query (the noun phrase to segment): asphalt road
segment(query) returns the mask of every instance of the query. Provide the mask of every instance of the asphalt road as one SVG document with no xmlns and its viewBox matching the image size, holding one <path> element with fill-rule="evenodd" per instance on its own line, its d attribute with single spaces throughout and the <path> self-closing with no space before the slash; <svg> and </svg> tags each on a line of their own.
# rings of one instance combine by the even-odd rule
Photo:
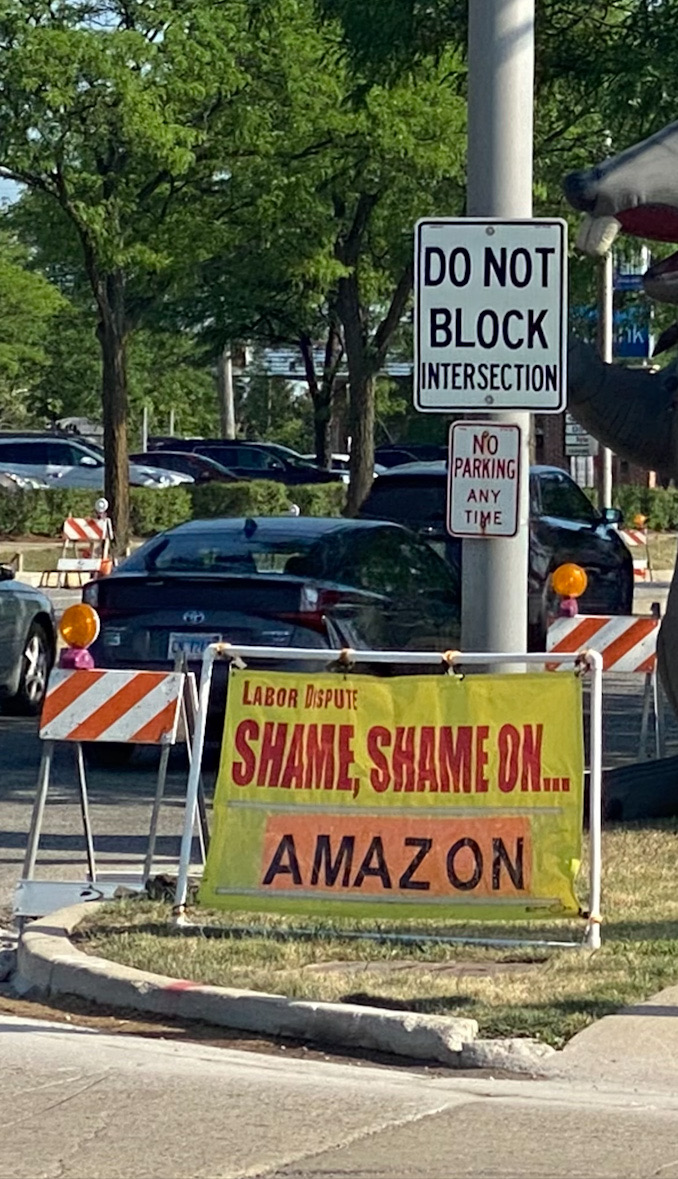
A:
<svg viewBox="0 0 678 1179">
<path fill-rule="evenodd" d="M 194 1044 L 181 1044 L 108 1035 L 84 1028 L 0 1016 L 0 1054 L 3 1064 L 3 1147 L 0 1156 L 0 1179 L 224 1179 L 257 1179 L 459 1179 L 639 1179 L 651 1176 L 678 1178 L 678 1098 L 673 1085 L 653 1090 L 585 1078 L 503 1081 L 425 1075 L 417 1072 L 270 1057 Z"/>
</svg>

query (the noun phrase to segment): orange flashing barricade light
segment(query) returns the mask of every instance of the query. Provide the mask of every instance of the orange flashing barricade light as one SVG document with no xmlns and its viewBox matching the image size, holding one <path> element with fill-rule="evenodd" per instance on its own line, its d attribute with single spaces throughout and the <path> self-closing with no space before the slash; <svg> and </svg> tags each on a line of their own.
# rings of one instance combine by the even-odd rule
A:
<svg viewBox="0 0 678 1179">
<path fill-rule="evenodd" d="M 98 636 L 100 629 L 100 619 L 94 608 L 84 602 L 68 607 L 65 611 L 59 625 L 59 632 L 67 648 L 61 652 L 59 663 L 60 668 L 77 669 L 92 669 L 95 661 L 88 649 Z"/>
<path fill-rule="evenodd" d="M 555 592 L 561 599 L 558 612 L 560 616 L 575 617 L 578 611 L 577 599 L 585 592 L 588 582 L 587 574 L 582 567 L 574 563 L 565 563 L 558 567 L 551 576 L 551 583 Z"/>
</svg>

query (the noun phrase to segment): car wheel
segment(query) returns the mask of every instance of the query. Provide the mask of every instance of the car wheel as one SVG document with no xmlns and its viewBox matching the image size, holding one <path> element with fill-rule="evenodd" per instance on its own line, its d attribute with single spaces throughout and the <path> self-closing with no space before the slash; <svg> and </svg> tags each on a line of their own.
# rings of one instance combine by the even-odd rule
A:
<svg viewBox="0 0 678 1179">
<path fill-rule="evenodd" d="M 18 715 L 35 716 L 40 713 L 46 692 L 48 679 L 53 660 L 52 649 L 49 639 L 43 627 L 37 623 L 33 623 L 27 635 L 21 660 L 21 668 L 19 686 L 16 694 L 8 703 L 8 710 Z"/>
</svg>

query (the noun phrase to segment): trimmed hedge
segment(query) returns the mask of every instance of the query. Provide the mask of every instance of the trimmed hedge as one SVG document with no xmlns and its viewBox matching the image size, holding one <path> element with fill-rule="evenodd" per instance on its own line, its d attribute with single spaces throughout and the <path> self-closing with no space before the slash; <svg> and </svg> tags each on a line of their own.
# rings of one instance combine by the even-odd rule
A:
<svg viewBox="0 0 678 1179">
<path fill-rule="evenodd" d="M 163 489 L 131 488 L 131 531 L 136 536 L 147 537 L 193 518 L 212 518 L 222 516 L 260 516 L 285 514 L 293 502 L 300 507 L 302 515 L 340 515 L 345 502 L 344 484 L 324 484 L 289 487 L 271 481 L 257 480 L 230 484 L 187 485 Z M 64 521 L 68 516 L 85 517 L 92 515 L 97 494 L 89 491 L 62 489 L 11 491 L 0 489 L 0 536 L 8 539 L 26 536 L 60 537 Z"/>
<path fill-rule="evenodd" d="M 623 515 L 624 524 L 630 527 L 634 525 L 634 519 L 638 514 L 646 517 L 648 530 L 657 531 L 678 531 L 678 488 L 648 488 L 641 485 L 630 485 L 615 486 L 613 497 L 614 506 L 620 509 Z M 595 505 L 597 502 L 597 492 L 593 489 L 587 489 L 587 494 Z"/>
<path fill-rule="evenodd" d="M 346 486 L 342 483 L 328 483 L 326 484 L 314 484 L 291 487 L 286 488 L 288 498 L 300 508 L 301 515 L 308 516 L 328 517 L 341 516 L 346 504 Z"/>
<path fill-rule="evenodd" d="M 130 523 L 132 535 L 143 537 L 151 536 L 159 532 L 191 519 L 193 513 L 191 485 L 166 488 L 159 490 L 137 487 L 130 488 Z"/>
<path fill-rule="evenodd" d="M 191 491 L 193 503 L 193 518 L 228 516 L 260 516 L 285 514 L 293 503 L 298 506 L 303 516 L 339 516 L 346 503 L 346 490 L 343 483 L 286 486 L 272 481 L 256 480 L 231 484 L 206 484 L 195 486 Z"/>
<path fill-rule="evenodd" d="M 225 516 L 243 516 L 276 515 L 284 514 L 288 510 L 290 503 L 287 487 L 272 481 L 259 480 L 250 482 L 238 482 L 231 484 L 209 483 L 191 487 L 192 509 L 192 517 L 198 519 Z"/>
</svg>

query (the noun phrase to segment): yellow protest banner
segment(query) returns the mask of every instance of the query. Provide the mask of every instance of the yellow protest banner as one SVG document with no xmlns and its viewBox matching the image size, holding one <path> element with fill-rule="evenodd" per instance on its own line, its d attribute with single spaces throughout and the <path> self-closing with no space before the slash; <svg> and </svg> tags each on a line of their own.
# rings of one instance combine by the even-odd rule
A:
<svg viewBox="0 0 678 1179">
<path fill-rule="evenodd" d="M 265 673 L 231 669 L 224 736 L 214 804 L 215 824 L 198 901 L 206 906 L 231 909 L 397 918 L 504 919 L 577 914 L 574 880 L 581 855 L 583 787 L 582 689 L 575 674 L 371 677 L 362 675 Z"/>
</svg>

